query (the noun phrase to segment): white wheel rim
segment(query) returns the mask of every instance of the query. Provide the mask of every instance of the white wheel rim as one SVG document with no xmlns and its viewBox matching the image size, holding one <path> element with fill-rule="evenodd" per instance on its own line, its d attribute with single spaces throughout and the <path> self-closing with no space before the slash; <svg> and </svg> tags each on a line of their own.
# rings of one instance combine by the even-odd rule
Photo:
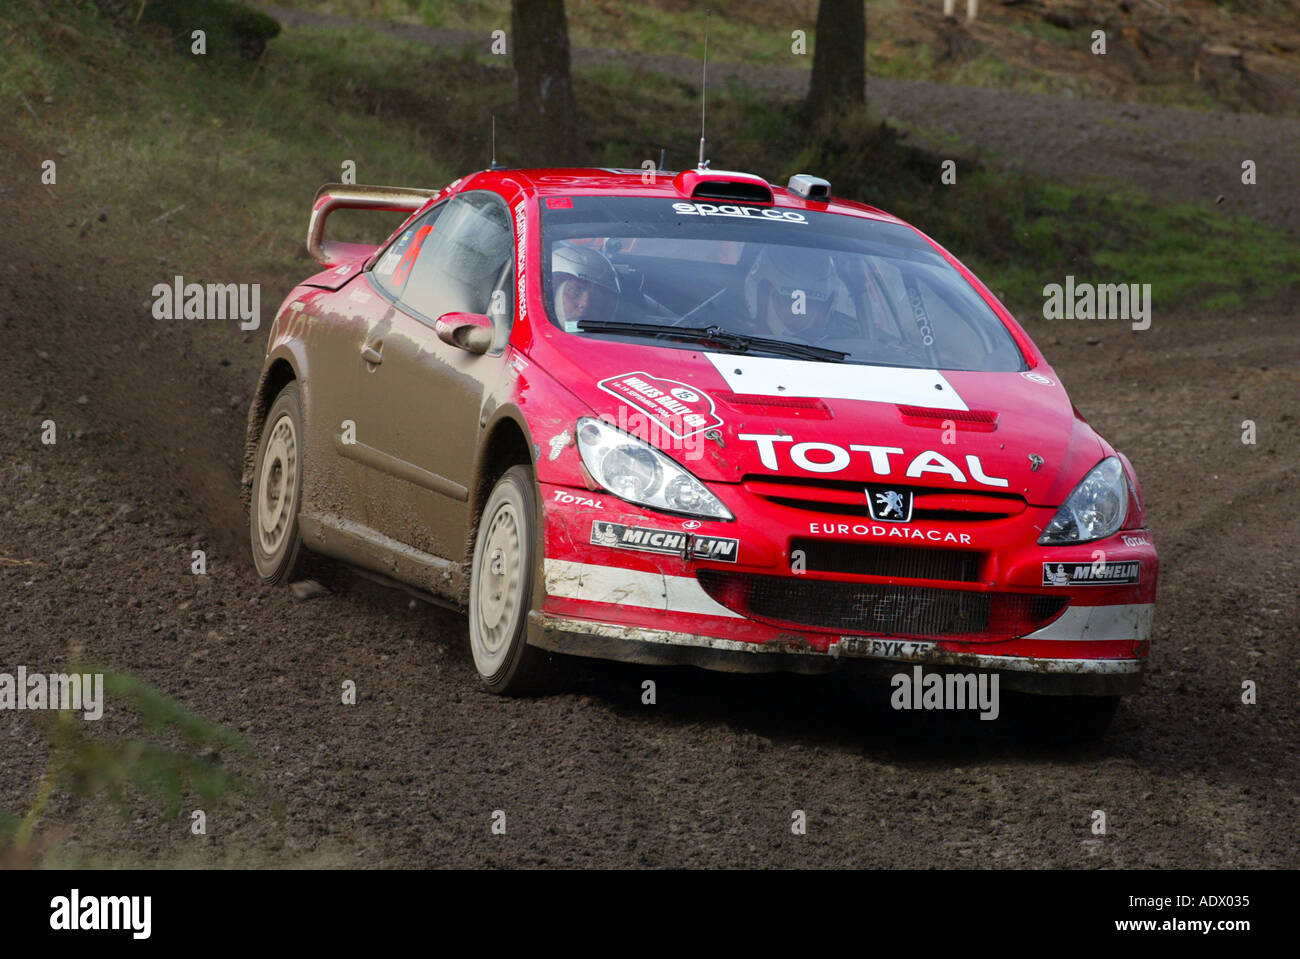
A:
<svg viewBox="0 0 1300 959">
<path fill-rule="evenodd" d="M 478 627 L 475 631 L 475 659 L 483 675 L 493 675 L 506 660 L 515 628 L 523 575 L 523 557 L 519 517 L 513 504 L 506 500 L 496 510 L 484 535 L 483 544 L 479 557 L 477 600 L 474 613 Z"/>
<path fill-rule="evenodd" d="M 292 418 L 286 413 L 280 417 L 271 428 L 263 458 L 257 493 L 257 532 L 261 548 L 269 556 L 275 555 L 283 545 L 294 515 L 298 465 L 297 436 Z"/>
</svg>

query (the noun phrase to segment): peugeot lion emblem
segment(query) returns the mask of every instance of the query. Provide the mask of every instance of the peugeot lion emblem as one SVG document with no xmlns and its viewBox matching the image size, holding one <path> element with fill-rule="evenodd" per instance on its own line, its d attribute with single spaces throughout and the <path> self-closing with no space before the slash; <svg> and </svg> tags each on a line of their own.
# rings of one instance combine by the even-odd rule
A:
<svg viewBox="0 0 1300 959">
<path fill-rule="evenodd" d="M 872 519 L 883 521 L 906 522 L 911 521 L 913 506 L 913 497 L 911 491 L 868 486 L 865 491 L 867 499 L 868 509 Z"/>
</svg>

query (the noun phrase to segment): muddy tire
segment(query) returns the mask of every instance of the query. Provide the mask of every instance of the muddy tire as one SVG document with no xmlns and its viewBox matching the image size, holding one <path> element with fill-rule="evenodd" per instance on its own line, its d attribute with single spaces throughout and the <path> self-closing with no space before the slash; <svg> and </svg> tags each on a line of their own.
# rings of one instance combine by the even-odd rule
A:
<svg viewBox="0 0 1300 959">
<path fill-rule="evenodd" d="M 250 544 L 255 567 L 264 582 L 276 584 L 310 578 L 321 580 L 325 573 L 325 563 L 302 545 L 298 519 L 303 477 L 303 421 L 298 385 L 291 381 L 280 392 L 272 404 L 264 424 L 254 469 L 250 506 Z"/>
<path fill-rule="evenodd" d="M 529 467 L 518 465 L 507 470 L 494 486 L 482 513 L 476 535 L 472 563 L 468 617 L 471 651 L 480 678 L 487 690 L 500 695 L 523 695 L 543 691 L 551 674 L 547 653 L 526 643 L 527 618 L 532 606 L 534 574 L 541 547 L 533 479 Z"/>
</svg>

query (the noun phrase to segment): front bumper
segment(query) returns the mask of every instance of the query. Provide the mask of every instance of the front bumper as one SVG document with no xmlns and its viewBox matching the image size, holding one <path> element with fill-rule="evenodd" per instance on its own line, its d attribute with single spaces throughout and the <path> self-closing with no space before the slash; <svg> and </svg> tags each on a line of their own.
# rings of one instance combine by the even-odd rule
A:
<svg viewBox="0 0 1300 959">
<path fill-rule="evenodd" d="M 1052 510 L 1030 510 L 1010 520 L 954 524 L 849 522 L 754 502 L 740 490 L 723 491 L 736 522 L 695 522 L 637 508 L 609 494 L 543 484 L 545 598 L 529 622 L 529 643 L 556 652 L 651 664 L 687 664 L 735 672 L 784 671 L 819 673 L 845 667 L 870 672 L 893 672 L 901 664 L 925 664 L 937 670 L 997 671 L 1005 688 L 1061 694 L 1123 695 L 1139 688 L 1148 652 L 1158 568 L 1150 532 L 1129 530 L 1109 540 L 1075 547 L 1039 547 L 1035 541 Z M 817 543 L 819 536 L 842 553 L 907 539 L 909 548 L 977 552 L 964 581 L 818 571 L 792 572 L 791 544 Z M 1095 562 L 1100 549 L 1107 564 L 1137 564 L 1136 582 L 1045 585 L 1055 567 Z M 721 583 L 747 583 L 778 591 L 759 614 Z M 912 616 L 917 603 L 939 609 L 938 619 Z M 795 599 L 808 595 L 813 606 L 799 609 Z M 970 625 L 977 614 L 992 619 L 983 625 Z"/>
</svg>

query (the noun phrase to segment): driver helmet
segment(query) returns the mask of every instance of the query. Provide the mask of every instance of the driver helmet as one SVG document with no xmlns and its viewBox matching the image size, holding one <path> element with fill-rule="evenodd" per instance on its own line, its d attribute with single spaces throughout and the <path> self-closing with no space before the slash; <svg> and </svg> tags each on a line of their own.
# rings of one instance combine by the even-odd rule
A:
<svg viewBox="0 0 1300 959">
<path fill-rule="evenodd" d="M 609 320 L 613 317 L 620 289 L 616 271 L 606 256 L 594 247 L 563 243 L 554 249 L 551 260 L 551 274 L 555 313 L 562 326 L 586 320 Z"/>
<path fill-rule="evenodd" d="M 806 336 L 828 316 L 834 299 L 836 280 L 831 256 L 824 251 L 800 247 L 784 247 L 764 246 L 746 277 L 744 289 L 747 307 L 762 335 L 789 336 Z"/>
</svg>

